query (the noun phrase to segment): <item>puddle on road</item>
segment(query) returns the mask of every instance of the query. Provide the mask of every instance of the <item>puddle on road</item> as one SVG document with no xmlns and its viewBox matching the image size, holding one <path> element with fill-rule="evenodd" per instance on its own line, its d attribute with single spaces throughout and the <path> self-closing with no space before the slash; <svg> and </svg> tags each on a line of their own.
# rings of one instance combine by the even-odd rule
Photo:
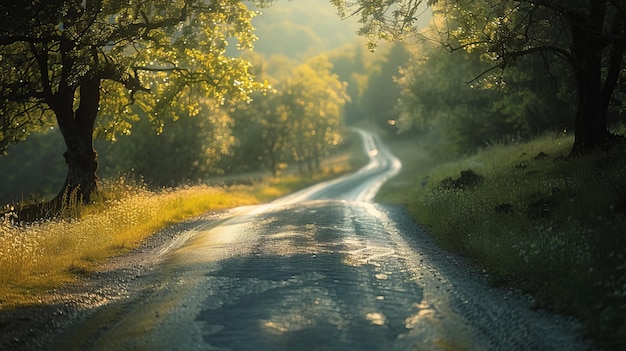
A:
<svg viewBox="0 0 626 351">
<path fill-rule="evenodd" d="M 370 321 L 373 325 L 383 326 L 385 324 L 386 318 L 382 313 L 376 312 L 366 313 L 366 319 Z"/>
<path fill-rule="evenodd" d="M 388 278 L 387 274 L 381 273 L 379 273 L 375 275 L 375 278 L 379 280 L 386 280 Z"/>
</svg>

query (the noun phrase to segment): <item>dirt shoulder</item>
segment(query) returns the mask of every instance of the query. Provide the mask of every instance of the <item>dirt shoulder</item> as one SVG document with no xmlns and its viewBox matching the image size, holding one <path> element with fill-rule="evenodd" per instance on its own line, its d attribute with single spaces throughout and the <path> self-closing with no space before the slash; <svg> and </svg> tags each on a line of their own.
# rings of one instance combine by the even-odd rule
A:
<svg viewBox="0 0 626 351">
<path fill-rule="evenodd" d="M 153 274 L 164 254 L 184 241 L 192 228 L 201 223 L 218 221 L 228 215 L 228 211 L 210 212 L 190 220 L 169 227 L 154 234 L 131 252 L 111 259 L 103 265 L 99 271 L 91 273 L 60 289 L 50 292 L 38 305 L 22 307 L 10 310 L 0 311 L 0 350 L 48 350 L 55 339 L 109 303 L 126 298 L 138 291 L 148 289 L 153 283 Z"/>
</svg>

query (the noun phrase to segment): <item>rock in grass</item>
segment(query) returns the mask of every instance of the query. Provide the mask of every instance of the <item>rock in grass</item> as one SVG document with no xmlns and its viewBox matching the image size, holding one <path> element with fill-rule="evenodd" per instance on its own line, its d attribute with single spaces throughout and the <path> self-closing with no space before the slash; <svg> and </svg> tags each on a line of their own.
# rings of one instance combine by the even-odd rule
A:
<svg viewBox="0 0 626 351">
<path fill-rule="evenodd" d="M 441 181 L 440 187 L 444 189 L 460 189 L 462 190 L 474 188 L 482 183 L 484 179 L 481 175 L 479 175 L 470 169 L 461 172 L 460 178 L 455 179 L 449 177 Z"/>
<path fill-rule="evenodd" d="M 549 217 L 553 209 L 557 207 L 557 202 L 552 198 L 540 198 L 535 201 L 528 204 L 527 209 L 527 217 L 532 220 L 544 219 Z"/>
</svg>

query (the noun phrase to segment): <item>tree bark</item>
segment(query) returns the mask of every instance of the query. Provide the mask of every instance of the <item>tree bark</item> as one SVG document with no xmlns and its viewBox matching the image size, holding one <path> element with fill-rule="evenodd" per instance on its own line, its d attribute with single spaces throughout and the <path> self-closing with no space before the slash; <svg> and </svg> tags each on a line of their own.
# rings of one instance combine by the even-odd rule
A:
<svg viewBox="0 0 626 351">
<path fill-rule="evenodd" d="M 80 103 L 75 112 L 66 106 L 61 114 L 57 114 L 57 120 L 67 148 L 64 156 L 69 169 L 63 187 L 53 201 L 62 206 L 67 205 L 69 201 L 75 201 L 86 203 L 90 202 L 93 194 L 97 191 L 97 154 L 93 146 L 93 133 L 100 100 L 100 80 L 96 78 L 85 78 L 81 81 L 80 90 Z"/>
<path fill-rule="evenodd" d="M 613 88 L 606 84 L 603 90 L 602 71 L 603 52 L 606 45 L 601 35 L 606 9 L 599 6 L 594 8 L 589 18 L 585 20 L 579 16 L 575 17 L 571 24 L 572 44 L 572 64 L 576 81 L 578 97 L 577 113 L 575 123 L 575 140 L 571 151 L 573 155 L 584 153 L 607 144 L 612 139 L 612 135 L 608 132 L 606 120 L 610 98 L 613 92 Z M 622 65 L 621 60 L 617 63 Z"/>
<path fill-rule="evenodd" d="M 598 57 L 594 53 L 589 53 L 589 57 L 579 61 L 580 65 L 575 68 L 575 74 L 577 87 L 578 99 L 577 113 L 575 123 L 575 140 L 572 149 L 572 154 L 579 154 L 596 148 L 606 143 L 609 139 L 610 135 L 607 129 L 606 121 L 607 107 L 604 106 L 601 90 L 601 70 Z"/>
</svg>

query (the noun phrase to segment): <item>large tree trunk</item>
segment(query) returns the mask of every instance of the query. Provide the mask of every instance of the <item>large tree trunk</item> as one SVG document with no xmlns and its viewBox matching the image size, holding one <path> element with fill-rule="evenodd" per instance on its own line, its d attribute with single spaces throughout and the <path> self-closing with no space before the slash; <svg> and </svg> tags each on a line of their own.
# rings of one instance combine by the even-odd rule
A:
<svg viewBox="0 0 626 351">
<path fill-rule="evenodd" d="M 571 24 L 572 44 L 572 62 L 577 86 L 578 100 L 577 112 L 575 124 L 575 141 L 571 151 L 573 155 L 584 153 L 606 145 L 615 137 L 608 131 L 606 122 L 609 103 L 614 90 L 621 67 L 624 48 L 621 42 L 611 42 L 610 46 L 608 74 L 603 78 L 602 71 L 603 53 L 607 44 L 602 35 L 604 23 L 606 16 L 606 2 L 598 2 L 595 6 L 591 6 L 591 11 L 588 18 L 572 15 L 573 20 Z M 622 31 L 623 23 L 619 16 L 613 19 L 613 31 Z"/>
<path fill-rule="evenodd" d="M 93 137 L 95 121 L 97 116 L 100 99 L 100 80 L 95 78 L 85 78 L 81 81 L 80 92 L 80 105 L 75 112 L 68 111 L 57 118 L 67 149 L 64 155 L 68 168 L 67 176 L 63 187 L 53 202 L 57 202 L 62 206 L 67 205 L 69 201 L 77 201 L 83 203 L 89 203 L 92 196 L 97 190 L 97 154 L 93 146 Z"/>
<path fill-rule="evenodd" d="M 574 144 L 571 150 L 572 154 L 580 154 L 594 149 L 607 143 L 611 136 L 607 129 L 606 121 L 607 109 L 609 107 L 603 105 L 603 100 L 601 89 L 600 66 L 595 64 L 595 62 L 591 62 L 586 65 L 576 69 L 576 78 L 578 97 L 577 113 L 575 123 L 575 139 Z"/>
<path fill-rule="evenodd" d="M 68 171 L 64 185 L 56 197 L 47 203 L 43 203 L 19 209 L 17 214 L 20 221 L 32 221 L 40 219 L 61 216 L 72 216 L 76 214 L 76 204 L 90 202 L 92 196 L 97 190 L 97 155 L 93 147 L 93 133 L 100 100 L 100 80 L 95 78 L 82 78 L 80 89 L 80 105 L 74 112 L 74 89 L 65 85 L 60 90 L 54 97 L 50 104 L 56 116 L 59 127 L 68 150 L 63 154 L 68 165 Z"/>
</svg>

